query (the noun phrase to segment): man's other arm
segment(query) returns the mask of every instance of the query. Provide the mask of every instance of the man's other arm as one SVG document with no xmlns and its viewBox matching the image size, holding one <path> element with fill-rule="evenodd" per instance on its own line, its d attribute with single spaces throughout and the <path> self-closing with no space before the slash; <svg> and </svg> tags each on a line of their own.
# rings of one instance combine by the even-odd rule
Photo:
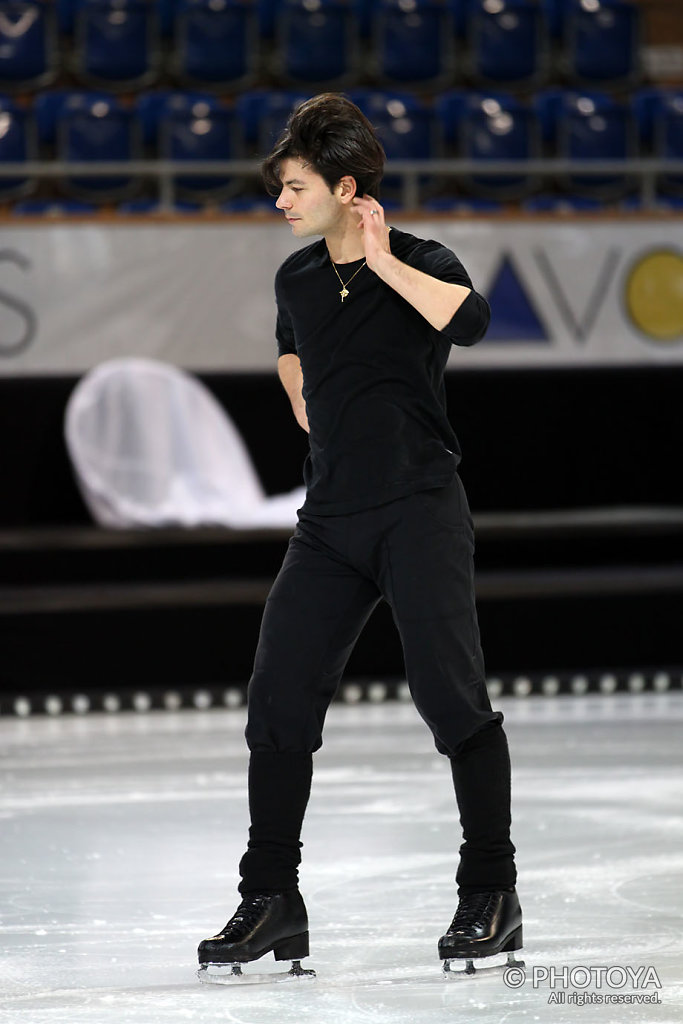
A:
<svg viewBox="0 0 683 1024">
<path fill-rule="evenodd" d="M 279 357 L 277 366 L 280 380 L 290 400 L 295 417 L 300 426 L 308 433 L 309 427 L 304 399 L 302 394 L 303 382 L 303 376 L 299 357 L 291 352 Z"/>
</svg>

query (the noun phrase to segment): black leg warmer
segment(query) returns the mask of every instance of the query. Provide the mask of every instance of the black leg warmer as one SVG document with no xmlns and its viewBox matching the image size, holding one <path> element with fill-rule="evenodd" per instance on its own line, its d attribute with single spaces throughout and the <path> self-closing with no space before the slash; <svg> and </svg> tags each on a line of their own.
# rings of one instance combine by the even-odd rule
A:
<svg viewBox="0 0 683 1024">
<path fill-rule="evenodd" d="M 301 845 L 300 834 L 310 793 L 312 774 L 312 753 L 280 753 L 272 751 L 253 751 L 250 757 L 248 782 L 251 823 L 248 848 L 240 863 L 239 869 L 242 880 L 238 888 L 240 893 L 276 893 L 297 888 Z"/>
<path fill-rule="evenodd" d="M 462 745 L 456 756 L 450 759 L 464 842 L 460 849 L 460 862 L 456 876 L 459 896 L 474 892 L 508 889 L 516 884 L 516 872 L 514 858 L 515 848 L 510 839 L 510 819 L 511 777 L 508 744 L 502 725 L 497 724 L 477 732 Z"/>
</svg>

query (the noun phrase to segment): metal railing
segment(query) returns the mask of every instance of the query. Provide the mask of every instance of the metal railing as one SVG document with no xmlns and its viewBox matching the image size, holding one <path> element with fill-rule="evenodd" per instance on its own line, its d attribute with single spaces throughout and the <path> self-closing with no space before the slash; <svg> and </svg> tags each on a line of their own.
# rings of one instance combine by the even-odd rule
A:
<svg viewBox="0 0 683 1024">
<path fill-rule="evenodd" d="M 387 161 L 384 177 L 395 176 L 402 178 L 401 203 L 407 209 L 416 209 L 420 206 L 421 179 L 437 177 L 444 182 L 469 176 L 496 177 L 509 175 L 529 178 L 540 177 L 567 182 L 568 178 L 583 175 L 593 177 L 629 177 L 637 180 L 643 209 L 655 209 L 657 205 L 657 179 L 662 176 L 681 176 L 681 190 L 683 194 L 683 160 L 666 160 L 650 158 L 606 161 L 569 161 L 552 158 L 517 161 L 481 161 L 454 159 L 407 161 Z M 198 161 L 134 160 L 131 161 L 85 162 L 35 161 L 5 163 L 0 166 L 0 178 L 35 178 L 41 180 L 67 178 L 129 177 L 154 180 L 158 182 L 160 209 L 172 211 L 177 193 L 176 178 L 189 176 L 250 178 L 259 179 L 261 163 L 256 160 Z"/>
</svg>

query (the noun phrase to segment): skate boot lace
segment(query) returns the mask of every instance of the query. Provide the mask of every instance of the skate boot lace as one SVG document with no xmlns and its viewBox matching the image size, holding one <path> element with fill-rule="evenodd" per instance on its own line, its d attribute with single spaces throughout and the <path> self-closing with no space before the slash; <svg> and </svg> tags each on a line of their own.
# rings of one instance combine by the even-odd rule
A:
<svg viewBox="0 0 683 1024">
<path fill-rule="evenodd" d="M 448 932 L 468 932 L 475 929 L 483 928 L 488 922 L 490 911 L 495 905 L 494 897 L 496 893 L 485 892 L 468 895 L 461 897 L 458 907 Z"/>
<path fill-rule="evenodd" d="M 222 938 L 240 939 L 250 932 L 252 928 L 257 922 L 271 897 L 267 895 L 245 897 L 240 904 L 232 917 L 221 932 Z"/>
</svg>

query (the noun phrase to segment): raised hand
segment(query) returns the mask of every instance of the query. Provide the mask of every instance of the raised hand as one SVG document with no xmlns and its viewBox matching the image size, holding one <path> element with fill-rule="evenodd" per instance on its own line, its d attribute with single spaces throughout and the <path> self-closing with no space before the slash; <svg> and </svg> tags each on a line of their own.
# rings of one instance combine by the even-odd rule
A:
<svg viewBox="0 0 683 1024">
<path fill-rule="evenodd" d="M 376 271 L 378 267 L 378 261 L 386 254 L 390 254 L 389 231 L 385 223 L 384 210 L 378 201 L 366 194 L 362 198 L 358 197 L 354 198 L 353 205 L 360 218 L 358 226 L 363 232 L 365 254 L 367 265 L 371 270 Z"/>
</svg>

